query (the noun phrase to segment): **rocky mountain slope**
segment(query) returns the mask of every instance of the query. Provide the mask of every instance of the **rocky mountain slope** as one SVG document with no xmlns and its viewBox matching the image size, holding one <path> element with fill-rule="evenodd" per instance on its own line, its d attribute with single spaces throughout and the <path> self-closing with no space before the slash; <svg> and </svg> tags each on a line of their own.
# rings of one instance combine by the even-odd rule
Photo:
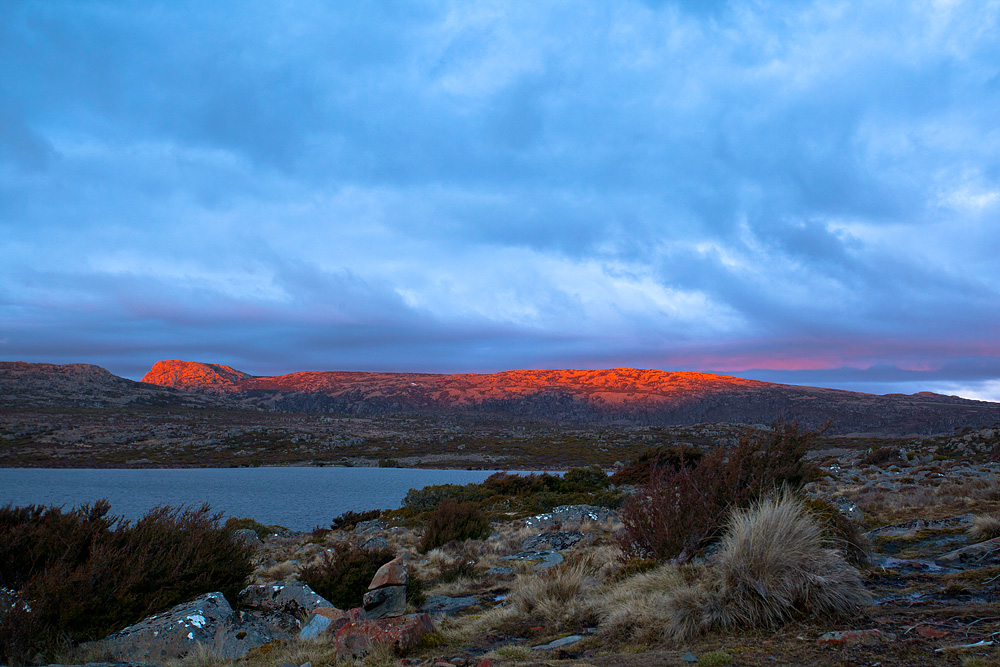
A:
<svg viewBox="0 0 1000 667">
<path fill-rule="evenodd" d="M 92 407 L 107 408 L 137 406 L 233 407 L 232 403 L 200 392 L 190 392 L 170 387 L 137 382 L 116 376 L 100 366 L 85 364 L 57 365 L 53 364 L 0 361 L 0 407 L 37 408 L 60 407 Z"/>
<path fill-rule="evenodd" d="M 525 370 L 486 374 L 449 374 L 352 372 L 303 372 L 258 378 L 222 365 L 171 360 L 158 362 L 143 379 L 144 383 L 227 397 L 248 406 L 291 412 L 324 412 L 379 415 L 398 413 L 489 412 L 525 419 L 552 419 L 577 423 L 624 423 L 668 425 L 714 422 L 765 424 L 778 420 L 795 421 L 813 428 L 832 420 L 834 432 L 907 433 L 947 432 L 959 426 L 1000 423 L 1000 404 L 921 392 L 913 395 L 876 395 L 830 389 L 776 384 L 707 373 L 671 372 L 647 369 L 578 370 Z"/>
</svg>

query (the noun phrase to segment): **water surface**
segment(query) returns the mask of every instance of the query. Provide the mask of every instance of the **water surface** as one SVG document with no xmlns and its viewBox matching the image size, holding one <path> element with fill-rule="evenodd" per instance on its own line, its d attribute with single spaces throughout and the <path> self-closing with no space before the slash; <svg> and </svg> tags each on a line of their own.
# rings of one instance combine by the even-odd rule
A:
<svg viewBox="0 0 1000 667">
<path fill-rule="evenodd" d="M 70 507 L 106 498 L 111 502 L 113 512 L 135 520 L 157 505 L 199 505 L 206 503 L 228 516 L 251 517 L 265 524 L 277 524 L 296 530 L 309 530 L 316 526 L 328 527 L 333 518 L 348 510 L 359 511 L 380 508 L 397 508 L 408 490 L 434 484 L 480 482 L 495 471 L 319 467 L 261 467 L 257 468 L 155 469 L 0 469 L 0 506 L 38 504 Z"/>
</svg>

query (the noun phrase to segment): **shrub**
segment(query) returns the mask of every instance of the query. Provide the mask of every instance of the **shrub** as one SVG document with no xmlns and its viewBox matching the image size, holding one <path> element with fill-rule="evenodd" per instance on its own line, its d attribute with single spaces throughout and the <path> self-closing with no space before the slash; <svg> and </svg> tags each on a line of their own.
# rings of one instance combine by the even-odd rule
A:
<svg viewBox="0 0 1000 667">
<path fill-rule="evenodd" d="M 1000 518 L 988 515 L 978 515 L 973 517 L 972 525 L 969 528 L 969 536 L 976 540 L 985 540 L 1000 537 Z"/>
<path fill-rule="evenodd" d="M 425 553 L 435 547 L 444 545 L 452 541 L 462 541 L 470 539 L 484 539 L 490 535 L 490 523 L 488 518 L 481 510 L 478 504 L 473 502 L 458 502 L 450 499 L 443 501 L 427 520 L 420 546 L 420 551 Z"/>
<path fill-rule="evenodd" d="M 0 528 L 5 538 L 0 549 L 0 579 L 2 586 L 16 591 L 14 612 L 0 617 L 0 659 L 20 662 L 53 648 L 59 640 L 98 639 L 152 613 L 163 610 L 207 592 L 219 590 L 232 600 L 252 571 L 250 548 L 233 540 L 231 531 L 219 526 L 222 514 L 213 514 L 207 505 L 194 509 L 156 507 L 134 524 L 108 514 L 110 506 L 105 500 L 64 513 L 59 507 L 0 508 Z"/>
<path fill-rule="evenodd" d="M 629 465 L 612 475 L 610 481 L 617 484 L 626 484 L 643 485 L 649 483 L 652 475 L 661 470 L 668 469 L 675 472 L 683 468 L 693 468 L 698 464 L 704 455 L 702 450 L 689 445 L 660 446 L 641 452 Z"/>
<path fill-rule="evenodd" d="M 844 554 L 848 562 L 856 566 L 862 566 L 868 564 L 870 547 L 868 541 L 853 522 L 830 503 L 820 499 L 806 498 L 801 501 L 805 507 L 819 523 L 826 538 L 832 541 Z"/>
<path fill-rule="evenodd" d="M 360 522 L 378 519 L 381 515 L 382 511 L 378 509 L 359 512 L 349 510 L 338 516 L 333 519 L 331 524 L 331 528 L 337 530 L 353 530 Z"/>
<path fill-rule="evenodd" d="M 701 458 L 697 465 L 652 469 L 650 481 L 626 502 L 622 514 L 623 529 L 619 534 L 619 544 L 625 558 L 647 558 L 688 560 L 718 538 L 723 519 L 730 508 L 746 506 L 778 488 L 799 489 L 815 472 L 815 468 L 802 459 L 819 432 L 799 431 L 797 424 L 788 425 L 777 423 L 768 431 L 745 430 L 740 434 L 737 445 L 729 450 L 719 448 Z"/>
<path fill-rule="evenodd" d="M 876 447 L 868 451 L 865 455 L 861 457 L 861 462 L 867 465 L 881 465 L 894 462 L 903 462 L 898 447 L 885 446 L 884 447 Z"/>
<path fill-rule="evenodd" d="M 242 518 L 230 517 L 225 523 L 225 529 L 231 532 L 241 529 L 249 529 L 254 531 L 261 540 L 265 540 L 275 534 L 284 534 L 290 532 L 289 529 L 279 525 L 265 525 L 251 518 Z"/>
<path fill-rule="evenodd" d="M 345 542 L 333 544 L 320 561 L 304 568 L 300 572 L 299 579 L 338 608 L 346 609 L 361 606 L 364 593 L 368 590 L 368 586 L 380 567 L 396 556 L 390 548 L 374 549 L 363 549 L 358 546 Z"/>
</svg>

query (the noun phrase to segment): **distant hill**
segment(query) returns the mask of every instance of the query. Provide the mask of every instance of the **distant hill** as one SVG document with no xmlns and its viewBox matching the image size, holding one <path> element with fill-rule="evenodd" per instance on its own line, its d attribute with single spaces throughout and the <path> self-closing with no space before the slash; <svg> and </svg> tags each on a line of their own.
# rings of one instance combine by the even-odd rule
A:
<svg viewBox="0 0 1000 667">
<path fill-rule="evenodd" d="M 1000 404 L 929 393 L 881 395 L 770 383 L 714 374 L 633 369 L 585 370 L 524 370 L 485 374 L 449 374 L 354 372 L 302 372 L 276 376 L 256 377 L 223 365 L 173 360 L 157 362 L 141 382 L 233 399 L 249 407 L 295 412 L 327 412 L 376 415 L 403 413 L 444 414 L 485 412 L 503 414 L 515 419 L 538 419 L 597 424 L 624 423 L 651 425 L 673 425 L 712 422 L 768 424 L 778 420 L 795 421 L 812 428 L 833 421 L 833 432 L 894 434 L 951 432 L 955 427 L 991 425 L 1000 421 Z"/>
<path fill-rule="evenodd" d="M 57 365 L 53 364 L 0 361 L 0 407 L 44 408 L 57 407 L 94 407 L 107 408 L 137 406 L 169 406 L 206 407 L 237 406 L 231 401 L 196 392 L 138 382 L 119 377 L 96 365 L 84 364 Z"/>
</svg>

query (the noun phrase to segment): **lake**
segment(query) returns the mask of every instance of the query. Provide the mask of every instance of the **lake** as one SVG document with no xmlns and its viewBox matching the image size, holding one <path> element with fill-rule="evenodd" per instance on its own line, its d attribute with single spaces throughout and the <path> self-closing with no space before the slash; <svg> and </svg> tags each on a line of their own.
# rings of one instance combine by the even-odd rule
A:
<svg viewBox="0 0 1000 667">
<path fill-rule="evenodd" d="M 496 471 L 321 467 L 260 467 L 255 468 L 141 469 L 0 469 L 0 506 L 40 504 L 70 507 L 106 498 L 111 502 L 111 513 L 135 520 L 157 505 L 200 505 L 206 502 L 215 510 L 236 517 L 250 517 L 265 524 L 278 524 L 294 530 L 305 531 L 318 526 L 328 527 L 333 518 L 347 511 L 398 508 L 408 489 L 443 483 L 462 484 L 482 481 Z"/>
</svg>

